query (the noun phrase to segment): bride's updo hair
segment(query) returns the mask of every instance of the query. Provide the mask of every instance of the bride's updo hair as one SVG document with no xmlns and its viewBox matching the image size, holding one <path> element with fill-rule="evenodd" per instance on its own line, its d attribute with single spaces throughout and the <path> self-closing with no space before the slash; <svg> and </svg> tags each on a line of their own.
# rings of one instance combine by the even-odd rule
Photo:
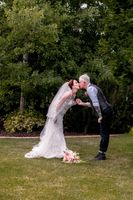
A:
<svg viewBox="0 0 133 200">
<path fill-rule="evenodd" d="M 72 90 L 73 83 L 74 85 L 74 80 L 71 79 L 68 83 L 68 85 Z"/>
</svg>

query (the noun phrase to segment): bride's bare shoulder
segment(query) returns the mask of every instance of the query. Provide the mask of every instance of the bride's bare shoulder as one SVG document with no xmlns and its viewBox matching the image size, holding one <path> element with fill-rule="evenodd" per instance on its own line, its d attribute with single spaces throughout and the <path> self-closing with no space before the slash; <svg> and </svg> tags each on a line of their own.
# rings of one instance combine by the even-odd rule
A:
<svg viewBox="0 0 133 200">
<path fill-rule="evenodd" d="M 72 96 L 72 91 L 69 91 L 65 92 L 63 96 L 64 98 L 68 98 L 68 97 Z"/>
</svg>

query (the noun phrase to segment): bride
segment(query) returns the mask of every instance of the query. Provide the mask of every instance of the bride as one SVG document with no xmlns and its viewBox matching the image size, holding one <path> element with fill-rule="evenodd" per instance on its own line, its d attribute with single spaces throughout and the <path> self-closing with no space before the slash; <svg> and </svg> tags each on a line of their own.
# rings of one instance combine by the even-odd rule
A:
<svg viewBox="0 0 133 200">
<path fill-rule="evenodd" d="M 35 158 L 39 157 L 50 158 L 63 158 L 64 154 L 64 151 L 68 149 L 67 148 L 63 132 L 63 117 L 64 115 L 70 107 L 76 104 L 75 100 L 76 94 L 79 88 L 79 83 L 75 80 L 70 80 L 70 81 L 63 84 L 55 96 L 49 107 L 47 115 L 47 119 L 45 123 L 45 125 L 40 135 L 40 141 L 37 145 L 33 146 L 33 149 L 29 152 L 25 154 L 26 159 L 27 158 Z"/>
</svg>

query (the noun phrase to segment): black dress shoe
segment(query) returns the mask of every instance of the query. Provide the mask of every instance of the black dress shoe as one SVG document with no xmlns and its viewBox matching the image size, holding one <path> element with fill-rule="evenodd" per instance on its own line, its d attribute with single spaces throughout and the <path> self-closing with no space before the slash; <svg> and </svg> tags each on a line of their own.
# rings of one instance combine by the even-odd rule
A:
<svg viewBox="0 0 133 200">
<path fill-rule="evenodd" d="M 100 152 L 95 156 L 95 160 L 106 160 L 106 156 L 105 153 L 100 153 Z"/>
</svg>

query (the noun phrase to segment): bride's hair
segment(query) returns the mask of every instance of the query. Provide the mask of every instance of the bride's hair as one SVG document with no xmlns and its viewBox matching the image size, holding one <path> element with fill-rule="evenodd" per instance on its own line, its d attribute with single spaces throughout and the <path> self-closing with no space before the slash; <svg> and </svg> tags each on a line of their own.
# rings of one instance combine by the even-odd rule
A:
<svg viewBox="0 0 133 200">
<path fill-rule="evenodd" d="M 72 90 L 73 83 L 74 85 L 74 80 L 71 79 L 68 83 L 68 85 Z"/>
<path fill-rule="evenodd" d="M 70 88 L 71 90 L 74 84 L 74 80 L 75 81 L 79 82 L 75 79 L 70 79 L 72 80 L 68 81 L 68 85 Z"/>
</svg>

